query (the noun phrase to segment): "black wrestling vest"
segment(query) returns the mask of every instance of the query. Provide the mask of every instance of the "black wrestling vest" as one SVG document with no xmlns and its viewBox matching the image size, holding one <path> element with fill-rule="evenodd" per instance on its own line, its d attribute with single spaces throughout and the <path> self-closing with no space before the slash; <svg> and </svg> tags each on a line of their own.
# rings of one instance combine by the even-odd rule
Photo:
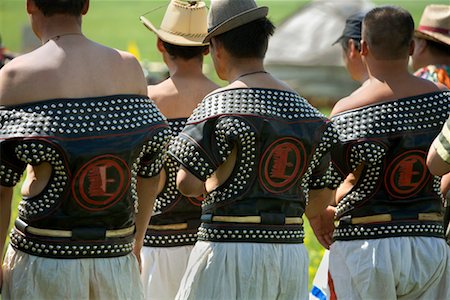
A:
<svg viewBox="0 0 450 300">
<path fill-rule="evenodd" d="M 303 241 L 303 229 L 301 225 L 285 225 L 285 217 L 301 217 L 305 209 L 307 190 L 311 188 L 322 188 L 324 184 L 320 185 L 328 167 L 328 161 L 323 158 L 337 137 L 325 118 L 304 99 L 295 93 L 277 90 L 255 88 L 253 89 L 235 89 L 213 94 L 204 99 L 188 120 L 187 125 L 171 146 L 169 152 L 186 168 L 197 177 L 204 181 L 224 162 L 235 146 L 237 150 L 237 157 L 235 166 L 230 177 L 224 184 L 205 196 L 202 207 L 202 223 L 199 233 L 199 240 L 297 243 Z M 261 224 L 236 224 L 212 222 L 214 216 L 261 216 Z"/>
<path fill-rule="evenodd" d="M 172 156 L 167 156 L 164 166 L 166 177 L 166 181 L 163 190 L 157 197 L 155 203 L 154 210 L 144 241 L 144 246 L 159 247 L 168 247 L 189 245 L 193 245 L 197 240 L 197 232 L 200 224 L 201 206 L 202 199 L 184 196 L 176 189 L 176 176 L 179 169 L 179 164 Z M 179 134 L 186 124 L 186 118 L 168 119 L 173 137 L 174 138 Z"/>
<path fill-rule="evenodd" d="M 359 165 L 364 164 L 360 180 L 338 205 L 336 218 L 340 221 L 335 233 L 335 239 L 340 240 L 374 238 L 398 236 L 443 236 L 443 229 L 441 217 L 443 206 L 443 199 L 439 190 L 440 178 L 432 176 L 427 169 L 426 160 L 429 147 L 447 119 L 450 106 L 449 92 L 437 92 L 363 107 L 336 115 L 332 119 L 340 135 L 342 147 L 332 153 L 334 188 L 345 178 L 345 176 Z"/>
<path fill-rule="evenodd" d="M 146 97 L 137 95 L 116 95 L 103 97 L 75 99 L 56 99 L 5 107 L 1 109 L 2 126 L 0 131 L 1 163 L 0 177 L 2 185 L 11 186 L 16 184 L 27 164 L 36 165 L 46 162 L 52 166 L 52 172 L 46 188 L 39 194 L 31 198 L 25 198 L 20 202 L 18 217 L 11 238 L 11 244 L 18 249 L 36 255 L 55 257 L 102 257 L 123 255 L 131 251 L 134 234 L 123 234 L 122 229 L 133 227 L 137 200 L 136 184 L 137 176 L 150 177 L 158 174 L 162 166 L 165 146 L 170 136 L 170 130 L 166 121 L 151 100 Z"/>
</svg>

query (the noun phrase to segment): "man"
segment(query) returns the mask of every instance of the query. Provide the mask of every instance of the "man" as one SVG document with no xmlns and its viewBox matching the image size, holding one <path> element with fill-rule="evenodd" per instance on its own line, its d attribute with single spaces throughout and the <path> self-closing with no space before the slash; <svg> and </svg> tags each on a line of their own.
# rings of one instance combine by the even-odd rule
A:
<svg viewBox="0 0 450 300">
<path fill-rule="evenodd" d="M 357 81 L 363 84 L 368 78 L 367 70 L 362 60 L 360 53 L 361 47 L 360 43 L 361 39 L 361 34 L 362 22 L 366 12 L 360 12 L 347 17 L 342 35 L 332 44 L 340 43 L 343 51 L 343 59 L 347 70 L 352 79 Z M 329 258 L 329 252 L 327 248 L 325 251 L 320 264 L 313 281 L 313 286 L 310 295 L 310 299 L 330 299 L 331 293 L 334 292 L 330 288 L 330 279 L 328 274 Z M 342 182 L 337 190 L 331 205 L 334 206 L 351 190 L 356 183 L 356 179 L 355 175 L 358 176 L 359 171 L 357 171 L 348 175 L 344 182 Z M 312 223 L 312 230 L 316 229 L 314 222 Z"/>
<path fill-rule="evenodd" d="M 435 82 L 439 82 L 450 88 L 450 5 L 442 5 L 432 4 L 425 7 L 420 23 L 414 35 L 415 47 L 412 57 L 412 64 L 415 71 L 415 75 Z"/>
<path fill-rule="evenodd" d="M 412 64 L 415 71 L 415 75 L 429 80 L 443 84 L 450 88 L 450 5 L 439 5 L 433 4 L 425 7 L 418 27 L 415 31 L 414 39 L 415 43 L 415 47 L 412 57 Z M 450 208 L 449 204 L 450 198 L 450 173 L 441 178 L 441 190 L 447 199 L 446 217 L 444 219 L 444 225 L 447 230 L 447 240 L 450 245 L 450 227 L 449 223 L 450 217 Z M 434 175 L 443 175 L 443 173 L 437 173 L 431 170 Z M 435 147 L 431 147 L 430 152 L 434 151 Z M 432 163 L 432 168 L 436 165 Z"/>
<path fill-rule="evenodd" d="M 86 38 L 81 32 L 81 17 L 88 12 L 89 0 L 57 0 L 53 1 L 27 0 L 26 7 L 34 33 L 42 42 L 42 46 L 34 51 L 16 58 L 0 71 L 0 98 L 2 125 L 0 132 L 1 153 L 0 176 L 1 248 L 3 251 L 11 210 L 12 191 L 26 168 L 27 175 L 21 189 L 23 196 L 3 266 L 3 299 L 143 299 L 143 290 L 140 282 L 138 260 L 156 194 L 164 147 L 169 136 L 169 129 L 165 120 L 148 97 L 144 75 L 137 60 L 129 54 L 102 46 Z"/>
<path fill-rule="evenodd" d="M 170 78 L 156 85 L 148 85 L 148 94 L 156 103 L 161 112 L 167 117 L 174 136 L 178 135 L 186 124 L 186 120 L 205 95 L 218 87 L 202 73 L 203 58 L 208 52 L 208 45 L 202 42 L 207 33 L 207 8 L 204 2 L 198 1 L 183 2 L 176 0 L 172 0 L 167 9 L 163 20 L 159 29 L 142 16 L 141 19 L 145 25 L 158 36 L 157 47 L 161 53 L 163 59 L 169 70 Z M 152 217 L 146 235 L 142 252 L 143 270 L 141 276 L 144 286 L 147 299 L 174 299 L 178 290 L 180 282 L 186 268 L 190 252 L 197 239 L 197 231 L 200 223 L 201 207 L 201 202 L 198 198 L 182 196 L 176 188 L 176 174 L 178 170 L 179 164 L 169 156 L 166 161 L 162 174 L 160 184 L 162 191 L 157 197 Z"/>
<path fill-rule="evenodd" d="M 362 61 L 360 53 L 360 48 L 362 20 L 363 20 L 365 14 L 363 11 L 358 13 L 354 14 L 347 18 L 344 29 L 341 36 L 336 40 L 334 44 L 338 43 L 342 46 L 343 52 L 343 58 L 346 68 L 350 75 L 353 80 L 363 83 L 368 77 L 366 68 Z"/>
<path fill-rule="evenodd" d="M 308 258 L 303 242 L 302 216 L 305 210 L 308 190 L 311 195 L 306 214 L 313 218 L 326 207 L 330 199 L 319 197 L 325 188 L 315 184 L 326 176 L 328 160 L 321 160 L 337 138 L 325 117 L 286 85 L 264 70 L 263 61 L 267 48 L 268 40 L 274 29 L 273 24 L 266 18 L 268 7 L 257 7 L 253 0 L 213 0 L 208 17 L 209 30 L 204 42 L 210 42 L 210 51 L 218 77 L 229 82 L 225 88 L 219 89 L 205 97 L 189 119 L 186 126 L 170 148 L 170 154 L 182 164 L 177 176 L 177 183 L 180 191 L 187 196 L 205 195 L 202 205 L 202 221 L 198 234 L 198 241 L 194 247 L 177 295 L 177 299 L 305 299 L 308 294 Z"/>
<path fill-rule="evenodd" d="M 432 82 L 418 78 L 408 72 L 408 60 L 414 48 L 412 40 L 414 25 L 411 15 L 401 8 L 386 6 L 376 8 L 368 12 L 364 18 L 362 32 L 361 53 L 368 70 L 369 78 L 363 86 L 337 103 L 332 112 L 332 118 L 340 134 L 342 146 L 332 153 L 333 162 L 336 167 L 332 173 L 335 178 L 334 188 L 351 172 L 360 167 L 361 172 L 354 187 L 338 204 L 335 217 L 339 222 L 333 236 L 335 241 L 330 247 L 330 271 L 338 299 L 448 299 L 450 295 L 450 251 L 443 238 L 442 207 L 441 195 L 438 189 L 438 178 L 433 178 L 427 170 L 425 163 L 428 147 L 447 117 L 450 103 L 450 95 Z"/>
</svg>

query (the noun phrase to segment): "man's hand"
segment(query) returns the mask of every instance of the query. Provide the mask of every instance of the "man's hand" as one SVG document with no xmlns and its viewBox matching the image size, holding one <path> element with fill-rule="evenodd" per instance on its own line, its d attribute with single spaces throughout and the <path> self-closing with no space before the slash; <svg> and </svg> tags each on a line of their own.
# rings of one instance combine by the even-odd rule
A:
<svg viewBox="0 0 450 300">
<path fill-rule="evenodd" d="M 135 256 L 137 260 L 139 268 L 139 272 L 142 273 L 142 266 L 141 255 L 142 245 L 138 245 L 136 243 L 133 249 L 133 253 Z"/>
<path fill-rule="evenodd" d="M 311 218 L 308 218 L 312 229 L 318 240 L 322 246 L 328 249 L 332 243 L 332 236 L 335 228 L 334 223 L 334 219 L 336 208 L 332 206 L 328 206 L 321 214 Z"/>
</svg>

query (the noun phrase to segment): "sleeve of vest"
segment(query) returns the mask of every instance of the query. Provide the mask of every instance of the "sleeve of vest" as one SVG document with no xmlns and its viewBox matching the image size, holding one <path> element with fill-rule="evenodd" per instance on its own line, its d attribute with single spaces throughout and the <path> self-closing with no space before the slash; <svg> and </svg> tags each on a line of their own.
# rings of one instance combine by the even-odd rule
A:
<svg viewBox="0 0 450 300">
<path fill-rule="evenodd" d="M 433 145 L 441 159 L 450 164 L 450 117 L 445 123 L 442 129 L 437 138 L 433 143 Z"/>
<path fill-rule="evenodd" d="M 15 149 L 18 143 L 17 141 L 11 140 L 4 140 L 0 142 L 0 184 L 4 186 L 10 187 L 14 186 L 19 182 L 22 175 L 26 167 L 26 163 L 22 161 L 17 157 Z"/>
<path fill-rule="evenodd" d="M 220 133 L 220 120 L 218 125 L 216 119 L 209 119 L 198 123 L 192 124 L 188 124 L 176 138 L 169 148 L 169 154 L 171 155 L 192 174 L 201 180 L 204 181 L 224 162 L 231 150 L 232 146 L 228 143 L 228 139 Z"/>
<path fill-rule="evenodd" d="M 338 142 L 338 135 L 332 123 L 330 121 L 327 125 L 325 130 L 322 135 L 321 140 L 315 150 L 311 163 L 312 170 L 309 185 L 309 189 L 321 189 L 329 186 L 329 169 L 331 158 L 330 152 L 335 146 Z"/>
<path fill-rule="evenodd" d="M 150 139 L 144 145 L 140 154 L 138 164 L 138 174 L 140 177 L 147 178 L 152 177 L 158 174 L 161 170 L 163 166 L 165 160 L 167 148 L 168 143 L 171 137 L 170 128 L 166 127 L 161 127 L 160 129 L 156 130 Z"/>
</svg>

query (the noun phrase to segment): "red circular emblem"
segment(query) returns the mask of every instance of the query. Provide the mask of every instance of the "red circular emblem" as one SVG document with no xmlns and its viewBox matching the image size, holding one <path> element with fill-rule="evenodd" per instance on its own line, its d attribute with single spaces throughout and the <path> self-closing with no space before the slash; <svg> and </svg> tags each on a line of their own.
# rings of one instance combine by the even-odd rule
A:
<svg viewBox="0 0 450 300">
<path fill-rule="evenodd" d="M 430 175 L 426 165 L 426 152 L 419 150 L 410 150 L 396 157 L 389 165 L 386 171 L 385 180 L 385 185 L 388 192 L 392 197 L 404 199 L 412 196 L 418 193 L 424 186 L 427 182 Z"/>
<path fill-rule="evenodd" d="M 89 161 L 79 169 L 74 178 L 72 185 L 72 189 L 75 199 L 79 205 L 88 210 L 103 210 L 113 205 L 120 200 L 129 187 L 130 183 L 130 172 L 127 164 L 121 159 L 112 155 L 103 155 L 95 158 Z"/>
<path fill-rule="evenodd" d="M 306 152 L 304 146 L 299 140 L 292 138 L 282 138 L 272 143 L 265 151 L 260 162 L 260 180 L 264 188 L 270 192 L 275 193 L 281 193 L 291 188 L 296 183 L 298 178 L 303 174 L 306 166 Z"/>
</svg>

